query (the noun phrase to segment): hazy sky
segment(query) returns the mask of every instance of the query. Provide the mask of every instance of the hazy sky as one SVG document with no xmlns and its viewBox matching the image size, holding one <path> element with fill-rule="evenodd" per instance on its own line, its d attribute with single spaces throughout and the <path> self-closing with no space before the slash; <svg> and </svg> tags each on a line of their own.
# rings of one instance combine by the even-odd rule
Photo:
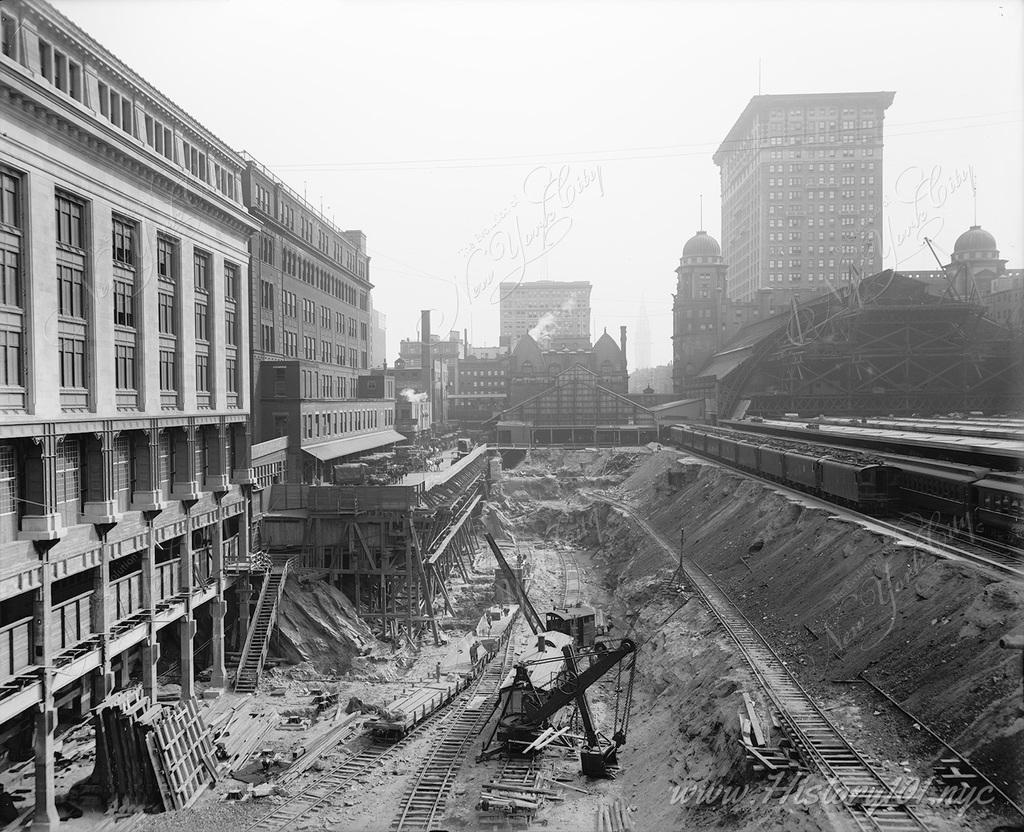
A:
<svg viewBox="0 0 1024 832">
<path fill-rule="evenodd" d="M 698 193 L 703 193 L 703 226 L 717 238 L 720 230 L 719 178 L 711 156 L 759 85 L 766 94 L 892 89 L 897 94 L 885 120 L 886 267 L 934 268 L 921 236 L 933 237 L 945 263 L 957 235 L 973 222 L 971 186 L 942 187 L 975 174 L 978 223 L 993 233 L 1010 268 L 1024 268 L 1022 142 L 1024 6 L 1022 2 L 873 0 L 854 2 L 337 2 L 237 0 L 56 0 L 59 8 L 230 145 L 251 152 L 344 228 L 361 228 L 367 235 L 376 307 L 388 316 L 388 362 L 396 357 L 399 338 L 416 336 L 420 308 L 435 308 L 434 332 L 468 328 L 475 344 L 497 343 L 498 313 L 490 278 L 590 280 L 596 334 L 625 324 L 635 336 L 642 304 L 647 311 L 654 364 L 670 360 L 671 299 L 681 247 L 699 226 Z M 636 368 L 636 338 L 631 338 L 630 368 Z"/>
</svg>

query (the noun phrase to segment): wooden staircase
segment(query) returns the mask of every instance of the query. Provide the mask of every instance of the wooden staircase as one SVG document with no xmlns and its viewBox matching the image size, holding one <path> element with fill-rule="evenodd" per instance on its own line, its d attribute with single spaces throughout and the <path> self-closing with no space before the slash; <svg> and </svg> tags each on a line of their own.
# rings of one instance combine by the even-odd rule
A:
<svg viewBox="0 0 1024 832">
<path fill-rule="evenodd" d="M 235 691 L 241 693 L 250 693 L 256 690 L 261 672 L 268 652 L 271 634 L 275 624 L 280 600 L 292 562 L 290 558 L 275 558 L 270 569 L 266 574 L 240 659 L 235 682 Z"/>
</svg>

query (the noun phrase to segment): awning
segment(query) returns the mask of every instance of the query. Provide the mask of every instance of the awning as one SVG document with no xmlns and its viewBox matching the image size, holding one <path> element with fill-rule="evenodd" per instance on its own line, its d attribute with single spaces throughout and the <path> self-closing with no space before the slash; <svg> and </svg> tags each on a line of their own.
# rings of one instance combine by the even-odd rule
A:
<svg viewBox="0 0 1024 832">
<path fill-rule="evenodd" d="M 302 450 L 322 461 L 327 461 L 385 445 L 394 443 L 405 442 L 406 438 L 395 430 L 388 429 L 383 431 L 359 435 L 313 445 L 302 446 Z"/>
</svg>

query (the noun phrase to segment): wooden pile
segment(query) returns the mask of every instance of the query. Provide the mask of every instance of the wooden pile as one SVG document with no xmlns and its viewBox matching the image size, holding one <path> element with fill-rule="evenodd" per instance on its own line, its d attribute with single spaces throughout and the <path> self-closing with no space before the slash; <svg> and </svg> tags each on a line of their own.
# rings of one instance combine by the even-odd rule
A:
<svg viewBox="0 0 1024 832">
<path fill-rule="evenodd" d="M 541 807 L 545 800 L 564 800 L 563 796 L 549 788 L 545 788 L 545 781 L 535 774 L 528 782 L 493 780 L 483 785 L 479 807 L 484 810 L 499 811 L 507 815 L 524 815 L 532 817 Z"/>
<path fill-rule="evenodd" d="M 620 799 L 616 798 L 611 804 L 600 803 L 596 811 L 596 832 L 630 832 L 635 829 L 635 824 L 630 814 L 636 810 Z"/>
<path fill-rule="evenodd" d="M 94 714 L 97 750 L 97 773 L 111 801 L 120 805 L 147 808 L 156 806 L 166 810 L 186 808 L 217 778 L 212 740 L 194 699 L 172 706 L 154 704 L 138 687 L 110 695 Z"/>
<path fill-rule="evenodd" d="M 779 727 L 773 718 L 765 724 L 758 717 L 752 701 L 747 693 L 743 692 L 743 705 L 738 711 L 740 738 L 750 770 L 754 775 L 765 776 L 779 772 L 798 772 L 802 767 L 798 757 L 788 741 L 781 734 Z M 780 738 L 778 745 L 770 744 L 773 726 Z"/>
</svg>

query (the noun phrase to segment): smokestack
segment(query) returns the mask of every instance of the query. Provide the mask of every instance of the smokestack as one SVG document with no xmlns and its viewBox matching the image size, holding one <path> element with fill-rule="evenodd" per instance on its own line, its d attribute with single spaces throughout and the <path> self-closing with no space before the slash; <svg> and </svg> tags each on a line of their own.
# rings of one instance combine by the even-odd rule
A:
<svg viewBox="0 0 1024 832">
<path fill-rule="evenodd" d="M 464 343 L 463 355 L 464 359 L 468 359 L 468 329 L 464 329 L 463 334 L 463 339 Z"/>
<path fill-rule="evenodd" d="M 434 421 L 433 382 L 433 367 L 431 357 L 431 333 L 430 310 L 421 310 L 421 375 L 424 391 L 431 408 L 431 421 Z"/>
<path fill-rule="evenodd" d="M 627 327 L 623 324 L 620 328 L 620 347 L 623 358 L 623 367 L 625 372 L 627 367 L 626 348 L 627 342 L 626 333 Z"/>
</svg>

